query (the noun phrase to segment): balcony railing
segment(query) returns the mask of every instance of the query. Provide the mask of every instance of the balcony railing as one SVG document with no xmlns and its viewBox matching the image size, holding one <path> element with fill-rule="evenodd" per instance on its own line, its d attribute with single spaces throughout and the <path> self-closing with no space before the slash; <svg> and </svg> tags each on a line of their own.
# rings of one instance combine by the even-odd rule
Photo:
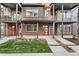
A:
<svg viewBox="0 0 79 59">
<path fill-rule="evenodd" d="M 71 19 L 73 18 L 65 18 L 64 17 L 63 22 L 71 22 L 76 21 Z M 62 22 L 62 19 L 58 20 L 55 21 L 57 22 Z"/>
<path fill-rule="evenodd" d="M 52 16 L 48 17 L 44 17 L 46 16 L 42 17 L 24 17 L 23 16 L 22 21 L 53 21 L 53 17 Z"/>
<path fill-rule="evenodd" d="M 4 16 L 2 17 L 1 18 L 1 22 L 16 22 L 18 20 L 21 20 L 21 17 L 17 17 L 17 20 L 16 19 L 15 17 Z"/>
<path fill-rule="evenodd" d="M 54 21 L 52 16 L 48 17 L 26 17 L 20 18 L 22 17 L 17 17 L 17 19 L 16 21 L 16 17 L 12 17 L 4 16 L 6 17 L 1 17 L 1 21 L 4 22 L 16 22 L 18 20 L 23 21 L 45 21 L 43 22 L 47 21 L 45 22 L 50 22 Z"/>
<path fill-rule="evenodd" d="M 3 16 L 2 18 L 1 16 L 1 22 L 10 22 L 11 21 L 11 17 L 7 16 Z"/>
</svg>

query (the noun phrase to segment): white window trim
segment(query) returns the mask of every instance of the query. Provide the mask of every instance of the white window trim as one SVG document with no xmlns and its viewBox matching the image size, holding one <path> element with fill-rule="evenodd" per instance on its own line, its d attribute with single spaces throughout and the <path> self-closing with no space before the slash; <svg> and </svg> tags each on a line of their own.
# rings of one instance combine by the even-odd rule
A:
<svg viewBox="0 0 79 59">
<path fill-rule="evenodd" d="M 37 10 L 38 12 L 37 11 L 37 16 L 27 16 L 26 14 L 26 17 L 38 17 L 38 14 L 39 10 L 37 9 L 26 9 L 26 11 L 29 10 Z"/>
<path fill-rule="evenodd" d="M 26 24 L 26 32 L 33 32 L 38 32 L 38 24 Z M 33 27 L 33 31 L 27 31 L 27 25 L 32 25 Z M 35 31 L 34 30 L 34 25 L 37 25 L 37 30 Z"/>
</svg>

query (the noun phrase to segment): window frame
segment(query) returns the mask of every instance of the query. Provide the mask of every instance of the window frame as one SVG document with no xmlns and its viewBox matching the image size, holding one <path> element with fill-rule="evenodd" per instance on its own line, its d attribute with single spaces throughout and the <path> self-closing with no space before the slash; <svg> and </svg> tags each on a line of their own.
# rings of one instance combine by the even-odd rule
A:
<svg viewBox="0 0 79 59">
<path fill-rule="evenodd" d="M 63 34 L 71 34 L 72 29 L 71 31 L 71 25 L 63 25 Z M 60 27 L 60 34 L 62 30 L 62 28 L 61 30 L 62 26 L 61 24 Z"/>
<path fill-rule="evenodd" d="M 26 11 L 26 13 L 25 13 L 26 17 L 38 17 L 38 12 L 39 10 L 38 9 L 26 9 L 25 11 Z M 33 12 L 33 10 L 37 10 L 35 11 L 37 14 L 36 16 L 31 16 L 31 15 L 28 16 L 28 15 L 26 14 L 27 13 L 27 10 L 30 10 L 31 12 Z M 36 12 L 37 11 L 37 12 Z"/>
<path fill-rule="evenodd" d="M 39 24 L 26 24 L 26 32 L 33 32 L 37 32 L 38 30 L 38 25 Z M 30 25 L 31 25 L 32 31 L 28 30 L 30 31 L 27 30 L 27 26 Z M 36 25 L 37 27 L 36 28 L 37 30 L 35 31 L 34 28 L 35 28 L 34 25 Z"/>
</svg>

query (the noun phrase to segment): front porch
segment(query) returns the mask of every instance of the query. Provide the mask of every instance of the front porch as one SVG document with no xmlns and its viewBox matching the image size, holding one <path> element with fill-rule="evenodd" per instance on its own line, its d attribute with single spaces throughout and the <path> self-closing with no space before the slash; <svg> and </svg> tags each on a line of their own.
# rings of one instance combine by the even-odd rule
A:
<svg viewBox="0 0 79 59">
<path fill-rule="evenodd" d="M 49 35 L 53 35 L 53 28 L 52 23 L 44 22 L 20 22 L 22 23 L 18 23 L 16 27 L 16 23 L 4 23 L 4 25 L 2 26 L 4 30 L 5 31 L 2 30 L 3 33 L 2 36 L 13 36 L 20 35 L 20 31 L 22 35 L 45 35 L 45 36 Z"/>
</svg>

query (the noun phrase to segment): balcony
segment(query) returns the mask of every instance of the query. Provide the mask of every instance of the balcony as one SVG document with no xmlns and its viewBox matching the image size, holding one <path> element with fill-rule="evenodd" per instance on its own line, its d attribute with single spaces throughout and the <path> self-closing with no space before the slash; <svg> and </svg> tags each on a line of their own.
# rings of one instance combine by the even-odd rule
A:
<svg viewBox="0 0 79 59">
<path fill-rule="evenodd" d="M 10 22 L 15 23 L 16 21 L 16 17 L 4 16 L 2 17 L 1 18 L 1 22 Z M 21 20 L 21 17 L 17 17 L 17 20 Z"/>
<path fill-rule="evenodd" d="M 7 16 L 3 16 L 2 18 L 1 16 L 1 22 L 10 22 L 11 21 L 11 17 Z"/>
<path fill-rule="evenodd" d="M 64 18 L 63 21 L 64 25 L 65 24 L 75 23 L 77 21 L 73 20 L 71 19 L 73 18 Z M 60 20 L 56 20 L 56 23 L 62 23 L 62 19 Z"/>
<path fill-rule="evenodd" d="M 26 17 L 20 18 L 22 17 L 17 17 L 17 20 L 24 21 L 22 22 L 31 21 L 35 22 L 33 21 L 40 22 L 53 22 L 53 17 L 51 16 L 49 17 Z M 16 22 L 16 17 L 15 17 L 3 16 L 5 17 L 1 17 L 1 22 Z"/>
<path fill-rule="evenodd" d="M 53 17 L 52 16 L 48 17 L 44 17 L 46 16 L 42 17 L 24 17 L 23 16 L 22 21 L 33 21 L 44 22 L 52 22 L 53 21 Z"/>
</svg>

